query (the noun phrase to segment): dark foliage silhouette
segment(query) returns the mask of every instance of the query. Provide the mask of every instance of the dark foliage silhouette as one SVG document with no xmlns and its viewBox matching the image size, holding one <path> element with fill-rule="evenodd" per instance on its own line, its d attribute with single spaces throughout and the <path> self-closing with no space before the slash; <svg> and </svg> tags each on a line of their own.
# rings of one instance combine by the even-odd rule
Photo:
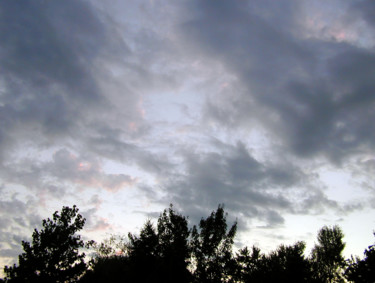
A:
<svg viewBox="0 0 375 283">
<path fill-rule="evenodd" d="M 264 265 L 268 272 L 264 272 L 265 277 L 263 281 L 268 282 L 306 282 L 311 277 L 310 272 L 310 267 L 309 262 L 304 256 L 305 243 L 301 242 L 297 242 L 296 244 L 289 246 L 281 245 L 275 252 L 271 252 L 265 259 L 266 263 Z"/>
<path fill-rule="evenodd" d="M 190 233 L 188 226 L 187 218 L 175 212 L 172 206 L 160 215 L 156 229 L 150 221 L 146 222 L 140 232 L 139 236 L 128 233 L 128 240 L 125 249 L 120 255 L 100 256 L 95 259 L 92 264 L 92 269 L 83 277 L 82 282 L 101 282 L 105 281 L 118 282 L 191 282 L 192 275 L 188 270 L 188 265 L 190 256 L 189 237 Z M 107 246 L 103 249 L 111 250 Z"/>
<path fill-rule="evenodd" d="M 311 270 L 309 261 L 304 256 L 305 243 L 301 242 L 297 242 L 296 244 L 289 246 L 282 245 L 275 251 L 267 255 L 262 254 L 259 248 L 253 247 L 251 251 L 247 248 L 241 249 L 236 257 L 237 269 L 235 277 L 235 282 L 308 282 L 311 277 Z"/>
<path fill-rule="evenodd" d="M 171 206 L 168 211 L 164 210 L 163 214 L 158 218 L 157 228 L 159 243 L 159 255 L 161 263 L 161 268 L 160 272 L 162 273 L 163 282 L 191 282 L 191 275 L 187 268 L 188 268 L 189 261 L 191 254 L 191 249 L 189 245 L 189 240 L 190 232 L 188 228 L 188 223 L 187 218 L 175 212 Z"/>
<path fill-rule="evenodd" d="M 193 251 L 194 271 L 195 282 L 226 282 L 232 278 L 235 272 L 235 264 L 232 253 L 232 248 L 237 227 L 237 223 L 236 222 L 227 233 L 226 215 L 224 211 L 224 207 L 222 205 L 206 219 L 201 219 L 199 225 L 199 229 L 195 226 L 193 227 L 192 234 L 192 242 L 191 242 Z"/>
<path fill-rule="evenodd" d="M 267 271 L 265 264 L 265 255 L 261 253 L 261 250 L 257 247 L 253 246 L 250 251 L 248 247 L 240 249 L 237 254 L 235 259 L 236 263 L 235 269 L 236 268 L 233 278 L 235 282 L 262 282 L 263 278 L 265 278 Z"/>
<path fill-rule="evenodd" d="M 130 282 L 141 283 L 145 282 L 166 283 L 176 282 L 187 283 L 207 283 L 292 282 L 324 283 L 329 282 L 353 282 L 364 283 L 375 282 L 375 245 L 371 245 L 365 250 L 363 259 L 352 256 L 350 260 L 345 260 L 342 254 L 345 244 L 343 240 L 344 234 L 338 226 L 329 227 L 325 226 L 317 233 L 317 241 L 309 256 L 305 256 L 305 242 L 297 242 L 292 245 L 281 245 L 275 250 L 264 255 L 258 247 L 245 247 L 234 253 L 233 248 L 237 227 L 236 222 L 228 229 L 224 206 L 221 205 L 206 218 L 202 218 L 198 225 L 189 229 L 188 218 L 176 212 L 172 205 L 161 213 L 155 226 L 149 219 L 137 234 L 129 233 L 127 237 L 115 236 L 99 244 L 92 241 L 85 243 L 77 233 L 83 228 L 85 220 L 78 212 L 78 207 L 63 207 L 61 213 L 55 212 L 52 219 L 43 220 L 43 229 L 34 231 L 31 243 L 22 241 L 24 252 L 19 257 L 19 264 L 3 268 L 6 276 L 1 282 Z M 80 249 L 90 247 L 95 250 L 95 255 L 87 264 L 84 260 L 85 256 Z"/>
<path fill-rule="evenodd" d="M 39 231 L 35 229 L 32 235 L 32 242 L 21 241 L 24 252 L 19 257 L 19 265 L 14 264 L 12 267 L 5 266 L 4 271 L 6 275 L 5 282 L 76 282 L 81 275 L 86 271 L 87 267 L 84 260 L 85 254 L 78 251 L 85 246 L 85 242 L 75 233 L 79 231 L 84 227 L 85 220 L 78 212 L 78 208 L 74 205 L 73 208 L 63 207 L 61 213 L 55 212 L 52 219 L 43 220 L 42 224 L 44 228 Z M 89 241 L 86 246 L 90 245 Z"/>
<path fill-rule="evenodd" d="M 348 280 L 358 283 L 371 283 L 375 282 L 375 245 L 370 245 L 364 252 L 364 257 L 362 260 L 357 257 L 352 257 L 349 261 L 349 265 L 345 272 Z M 375 237 L 375 232 L 374 235 Z"/>
<path fill-rule="evenodd" d="M 345 260 L 342 255 L 345 245 L 343 241 L 344 235 L 340 227 L 336 226 L 330 227 L 325 226 L 318 232 L 318 236 L 317 238 L 318 242 L 315 246 L 312 251 L 312 255 L 311 259 L 313 270 L 314 278 L 316 282 L 343 282 L 343 270 L 345 266 Z"/>
</svg>

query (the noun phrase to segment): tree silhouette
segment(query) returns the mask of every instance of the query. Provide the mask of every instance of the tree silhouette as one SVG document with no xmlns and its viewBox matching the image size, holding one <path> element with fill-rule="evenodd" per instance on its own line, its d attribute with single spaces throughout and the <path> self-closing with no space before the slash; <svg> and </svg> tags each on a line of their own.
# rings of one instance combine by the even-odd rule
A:
<svg viewBox="0 0 375 283">
<path fill-rule="evenodd" d="M 232 277 L 235 272 L 235 263 L 232 252 L 233 243 L 237 227 L 237 223 L 235 223 L 227 233 L 226 215 L 224 212 L 224 207 L 219 205 L 218 209 L 214 212 L 206 219 L 201 219 L 199 226 L 199 232 L 196 226 L 193 227 L 192 234 L 192 242 L 193 260 L 195 267 L 194 274 L 195 278 L 195 282 L 199 282 L 204 283 L 208 282 L 212 283 L 221 282 L 227 282 Z"/>
<path fill-rule="evenodd" d="M 158 249 L 159 251 L 158 242 L 158 236 L 156 230 L 151 221 L 147 221 L 144 225 L 140 232 L 139 236 L 134 235 L 130 233 L 128 235 L 129 240 L 128 249 L 128 253 L 130 268 L 133 272 L 127 276 L 138 280 L 132 282 L 161 282 L 160 277 L 158 272 L 160 263 Z"/>
<path fill-rule="evenodd" d="M 19 265 L 14 264 L 12 267 L 5 266 L 4 271 L 6 275 L 5 282 L 75 282 L 85 271 L 87 267 L 84 260 L 85 254 L 79 252 L 79 249 L 90 245 L 91 241 L 85 244 L 79 235 L 74 235 L 84 227 L 85 220 L 78 212 L 78 208 L 74 205 L 73 208 L 63 207 L 61 213 L 55 212 L 52 219 L 43 220 L 42 224 L 44 228 L 39 231 L 35 229 L 32 235 L 32 242 L 21 241 L 24 252 L 19 257 Z"/>
<path fill-rule="evenodd" d="M 240 249 L 235 258 L 236 262 L 236 271 L 233 277 L 235 282 L 263 282 L 265 277 L 268 272 L 266 265 L 266 259 L 265 255 L 261 253 L 261 250 L 257 247 L 253 246 L 250 251 L 247 247 Z"/>
<path fill-rule="evenodd" d="M 107 243 L 100 244 L 98 252 L 101 254 L 93 261 L 91 270 L 86 273 L 81 282 L 160 282 L 166 283 L 171 282 L 191 282 L 192 278 L 191 274 L 187 268 L 189 262 L 190 254 L 189 240 L 190 232 L 188 228 L 187 218 L 175 212 L 171 205 L 170 208 L 162 213 L 158 219 L 156 229 L 150 220 L 146 221 L 139 234 L 135 235 L 131 233 L 128 234 L 128 243 L 120 242 L 122 254 L 117 255 L 112 252 L 116 249 Z"/>
<path fill-rule="evenodd" d="M 182 283 L 191 281 L 191 275 L 188 269 L 189 260 L 191 252 L 191 249 L 189 245 L 189 240 L 190 232 L 188 228 L 188 222 L 186 217 L 176 213 L 171 205 L 168 211 L 166 210 L 161 214 L 158 220 L 157 227 L 159 246 L 159 254 L 161 262 L 161 271 L 163 273 L 163 282 L 180 282 Z"/>
<path fill-rule="evenodd" d="M 236 222 L 228 229 L 223 205 L 219 205 L 206 219 L 202 218 L 198 225 L 189 230 L 187 217 L 177 213 L 171 206 L 160 214 L 156 226 L 148 219 L 138 234 L 129 233 L 127 238 L 113 236 L 99 245 L 91 241 L 85 243 L 77 233 L 83 228 L 85 220 L 78 212 L 78 207 L 63 207 L 60 213 L 56 211 L 51 218 L 42 221 L 43 228 L 39 231 L 35 229 L 32 235 L 32 242 L 22 242 L 24 252 L 19 256 L 19 263 L 10 267 L 5 266 L 4 271 L 6 276 L 2 282 L 138 282 L 170 283 L 175 282 L 185 283 L 280 282 L 309 282 L 313 283 L 342 282 L 346 279 L 352 282 L 364 283 L 375 282 L 375 245 L 371 245 L 365 250 L 363 259 L 354 256 L 346 263 L 341 253 L 345 247 L 343 231 L 337 226 L 329 227 L 325 226 L 318 232 L 317 241 L 309 258 L 304 257 L 305 242 L 298 242 L 293 245 L 281 245 L 274 251 L 264 255 L 257 247 L 240 249 L 234 256 L 232 249 L 237 227 Z M 86 264 L 84 260 L 86 254 L 80 253 L 80 249 L 91 246 L 96 250 L 96 256 Z"/>
<path fill-rule="evenodd" d="M 352 257 L 350 261 L 349 260 L 349 265 L 345 272 L 347 279 L 356 283 L 371 283 L 375 282 L 375 245 L 370 245 L 364 252 L 365 257 L 362 260 L 357 257 L 355 258 Z M 375 237 L 375 232 L 374 235 Z"/>
<path fill-rule="evenodd" d="M 91 259 L 89 268 L 79 282 L 95 283 L 96 282 L 133 282 L 131 277 L 132 275 L 131 268 L 127 251 L 127 243 L 124 236 L 112 235 L 109 238 L 100 243 L 93 243 L 93 249 L 95 252 L 95 256 Z"/>
<path fill-rule="evenodd" d="M 268 272 L 265 272 L 266 278 L 265 282 L 307 282 L 311 277 L 309 260 L 305 259 L 304 255 L 305 243 L 303 242 L 298 242 L 293 245 L 288 246 L 284 245 L 279 246 L 277 250 L 269 254 L 266 258 L 266 264 L 263 266 L 266 266 Z"/>
<path fill-rule="evenodd" d="M 267 255 L 261 254 L 260 249 L 254 246 L 250 252 L 248 248 L 241 249 L 236 257 L 237 268 L 237 272 L 235 276 L 235 282 L 308 282 L 311 277 L 310 265 L 308 260 L 304 256 L 305 242 L 298 242 L 293 245 L 288 246 L 284 245 L 279 246 L 276 251 L 271 252 Z"/>
<path fill-rule="evenodd" d="M 345 266 L 345 260 L 342 255 L 342 252 L 345 246 L 343 239 L 344 235 L 340 227 L 336 226 L 330 227 L 324 226 L 318 233 L 317 238 L 318 242 L 313 249 L 311 258 L 315 282 L 343 282 L 343 269 Z"/>
</svg>

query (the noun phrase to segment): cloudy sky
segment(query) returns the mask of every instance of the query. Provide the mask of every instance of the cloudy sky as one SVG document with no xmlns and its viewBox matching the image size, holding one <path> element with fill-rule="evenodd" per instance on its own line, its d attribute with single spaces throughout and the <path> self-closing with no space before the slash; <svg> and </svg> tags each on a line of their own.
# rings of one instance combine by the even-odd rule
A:
<svg viewBox="0 0 375 283">
<path fill-rule="evenodd" d="M 346 255 L 361 254 L 366 247 L 374 242 L 372 232 L 375 227 L 375 31 L 375 2 L 371 0 L 248 0 L 174 0 L 84 1 L 4 0 L 0 5 L 0 264 L 11 263 L 21 251 L 20 241 L 31 237 L 32 230 L 64 205 L 76 204 L 87 219 L 84 234 L 89 238 L 99 240 L 113 233 L 137 232 L 147 218 L 155 217 L 171 203 L 194 224 L 223 202 L 230 221 L 239 220 L 239 233 L 237 239 L 239 245 L 257 245 L 264 251 L 275 249 L 278 244 L 305 240 L 310 249 L 320 228 L 324 225 L 340 224 L 346 235 Z"/>
</svg>

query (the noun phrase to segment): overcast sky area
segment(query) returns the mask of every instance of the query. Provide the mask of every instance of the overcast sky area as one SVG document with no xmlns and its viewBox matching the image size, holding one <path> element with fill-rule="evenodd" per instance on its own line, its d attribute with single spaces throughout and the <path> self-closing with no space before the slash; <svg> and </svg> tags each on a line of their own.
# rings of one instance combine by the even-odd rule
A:
<svg viewBox="0 0 375 283">
<path fill-rule="evenodd" d="M 238 219 L 237 246 L 257 245 L 265 252 L 275 249 L 278 245 L 306 241 L 308 254 L 315 240 L 317 232 L 323 225 L 341 225 L 347 245 L 345 255 L 361 255 L 366 247 L 374 242 L 375 210 L 375 1 L 371 0 L 237 0 L 180 0 L 86 1 L 74 0 L 54 1 L 32 0 L 18 1 L 4 0 L 0 5 L 0 265 L 14 263 L 21 252 L 21 240 L 30 240 L 32 231 L 56 210 L 76 204 L 87 221 L 83 233 L 89 239 L 101 240 L 111 234 L 137 233 L 147 218 L 155 219 L 170 203 L 194 224 L 224 203 L 230 223 Z"/>
</svg>

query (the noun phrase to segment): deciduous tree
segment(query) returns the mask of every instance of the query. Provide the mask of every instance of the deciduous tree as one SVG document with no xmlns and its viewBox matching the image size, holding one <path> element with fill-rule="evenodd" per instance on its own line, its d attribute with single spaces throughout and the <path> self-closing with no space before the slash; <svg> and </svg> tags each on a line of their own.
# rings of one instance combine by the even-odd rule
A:
<svg viewBox="0 0 375 283">
<path fill-rule="evenodd" d="M 159 244 L 159 254 L 161 262 L 161 268 L 164 273 L 164 282 L 180 282 L 182 283 L 191 281 L 191 275 L 188 270 L 188 266 L 191 253 L 191 249 L 189 245 L 189 241 L 190 231 L 188 227 L 188 222 L 186 217 L 176 213 L 171 205 L 168 210 L 165 210 L 159 217 L 157 225 L 157 229 Z"/>
<path fill-rule="evenodd" d="M 258 247 L 254 246 L 249 250 L 247 247 L 240 249 L 236 255 L 236 271 L 234 277 L 235 282 L 264 282 L 265 275 L 268 271 L 266 265 L 266 256 L 260 252 L 262 251 Z"/>
<path fill-rule="evenodd" d="M 314 277 L 317 282 L 343 282 L 343 269 L 345 266 L 345 260 L 342 255 L 345 245 L 343 241 L 344 235 L 340 227 L 336 226 L 330 227 L 324 226 L 318 233 L 317 238 L 318 242 L 315 246 L 312 251 L 312 255 L 311 259 L 313 268 Z"/>
<path fill-rule="evenodd" d="M 170 283 L 179 282 L 184 283 L 191 282 L 192 277 L 187 267 L 189 262 L 190 256 L 189 238 L 190 234 L 188 227 L 187 218 L 175 212 L 172 206 L 168 210 L 164 210 L 158 219 L 156 228 L 150 220 L 146 222 L 138 235 L 129 233 L 127 244 L 122 237 L 116 245 L 116 239 L 110 239 L 99 245 L 98 255 L 92 263 L 91 270 L 87 272 L 82 281 L 83 282 L 156 282 Z M 123 252 L 119 254 L 113 253 L 118 249 Z"/>
<path fill-rule="evenodd" d="M 232 252 L 232 248 L 237 227 L 237 222 L 227 231 L 226 215 L 224 212 L 224 207 L 219 205 L 218 209 L 212 213 L 207 219 L 201 219 L 199 225 L 199 229 L 195 226 L 192 228 L 192 237 L 193 260 L 195 265 L 194 276 L 196 282 L 205 283 L 227 282 L 232 277 L 235 272 L 235 264 Z"/>
<path fill-rule="evenodd" d="M 91 242 L 85 244 L 80 235 L 75 234 L 82 229 L 85 223 L 85 219 L 78 212 L 78 208 L 74 205 L 73 208 L 67 207 L 63 207 L 61 213 L 55 212 L 52 219 L 48 218 L 41 223 L 43 227 L 39 232 L 36 228 L 32 235 L 32 242 L 22 241 L 24 253 L 19 256 L 19 264 L 3 268 L 6 275 L 5 282 L 75 282 L 85 271 L 87 266 L 84 260 L 86 254 L 80 253 L 80 249 L 89 246 Z"/>
<path fill-rule="evenodd" d="M 356 283 L 371 283 L 375 282 L 375 245 L 370 245 L 364 252 L 364 257 L 365 258 L 361 259 L 357 257 L 353 258 L 349 261 L 349 265 L 345 273 L 347 279 Z M 375 237 L 375 232 L 374 235 Z"/>
<path fill-rule="evenodd" d="M 266 264 L 263 266 L 266 266 L 267 270 L 264 274 L 266 275 L 264 282 L 285 282 L 292 283 L 307 282 L 311 279 L 310 265 L 308 260 L 304 256 L 305 242 L 298 242 L 293 245 L 288 246 L 284 245 L 279 246 L 277 250 L 269 254 L 266 258 Z"/>
</svg>

